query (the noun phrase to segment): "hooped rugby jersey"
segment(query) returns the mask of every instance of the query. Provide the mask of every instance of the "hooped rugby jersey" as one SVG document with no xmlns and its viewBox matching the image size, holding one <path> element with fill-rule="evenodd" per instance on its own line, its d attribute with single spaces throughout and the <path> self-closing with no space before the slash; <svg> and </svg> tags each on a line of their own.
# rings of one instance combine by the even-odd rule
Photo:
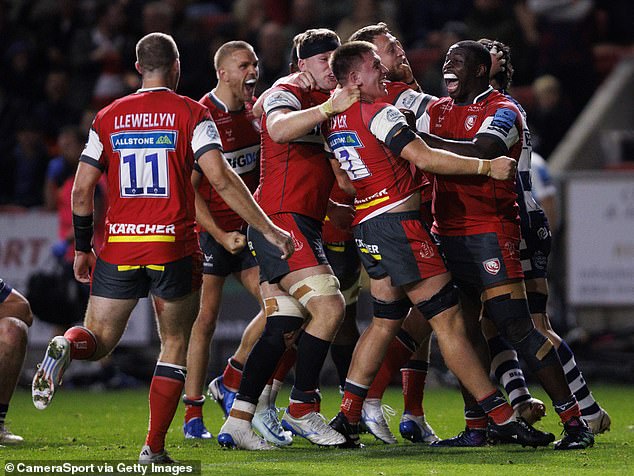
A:
<svg viewBox="0 0 634 476">
<path fill-rule="evenodd" d="M 233 169 L 242 179 L 251 193 L 255 192 L 259 182 L 260 141 L 260 120 L 254 117 L 251 104 L 246 104 L 243 109 L 236 111 L 229 111 L 226 105 L 211 91 L 198 101 L 208 108 L 219 132 L 225 158 Z M 226 203 L 213 188 L 203 174 L 198 190 L 206 202 L 217 225 L 225 231 L 230 231 L 243 229 L 247 223 L 234 211 Z M 199 166 L 195 165 L 196 170 L 201 173 Z M 203 229 L 198 225 L 198 232 Z"/>
<path fill-rule="evenodd" d="M 263 103 L 264 113 L 262 121 L 260 174 L 260 184 L 254 196 L 264 211 L 269 215 L 280 213 L 296 213 L 322 221 L 326 214 L 328 200 L 334 181 L 334 174 L 331 167 L 328 154 L 324 151 L 324 142 L 320 124 L 304 136 L 287 143 L 279 144 L 272 140 L 267 130 L 266 121 L 268 115 L 279 109 L 303 110 L 324 103 L 330 94 L 318 91 L 304 92 L 297 86 L 289 84 L 278 84 L 272 90 Z"/>
<path fill-rule="evenodd" d="M 142 265 L 167 263 L 192 254 L 199 248 L 195 230 L 195 203 L 191 177 L 194 161 L 207 151 L 221 148 L 219 133 L 207 109 L 197 102 L 165 88 L 143 89 L 115 101 L 97 114 L 89 134 L 89 138 L 80 160 L 98 168 L 107 174 L 108 208 L 106 218 L 104 246 L 99 257 L 108 262 L 123 265 Z"/>
<path fill-rule="evenodd" d="M 434 198 L 433 206 L 434 220 L 433 231 L 442 235 L 458 236 L 476 234 L 496 231 L 503 222 L 519 224 L 517 197 L 514 180 L 498 181 L 489 177 L 468 175 L 461 176 L 449 175 L 436 175 L 433 188 Z M 430 105 L 425 116 L 427 132 L 440 137 L 456 141 L 470 141 L 477 136 L 491 136 L 502 142 L 507 150 L 506 155 L 518 160 L 521 154 L 524 142 L 524 134 L 520 113 L 515 104 L 509 100 L 505 96 L 489 87 L 470 104 L 457 104 L 449 97 L 441 98 Z"/>
<path fill-rule="evenodd" d="M 397 133 L 408 126 L 404 116 L 397 108 L 390 104 L 358 102 L 343 112 L 331 118 L 325 127 L 325 135 L 329 149 L 333 152 L 356 189 L 355 205 L 356 215 L 352 225 L 357 224 L 386 212 L 403 202 L 422 187 L 420 181 L 416 179 L 409 162 L 402 158 L 393 154 L 389 148 L 390 143 Z"/>
</svg>

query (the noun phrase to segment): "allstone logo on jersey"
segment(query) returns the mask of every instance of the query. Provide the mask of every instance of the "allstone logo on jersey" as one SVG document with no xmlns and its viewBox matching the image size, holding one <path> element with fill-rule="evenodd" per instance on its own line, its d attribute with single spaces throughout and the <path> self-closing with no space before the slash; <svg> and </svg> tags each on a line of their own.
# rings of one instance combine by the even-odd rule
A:
<svg viewBox="0 0 634 476">
<path fill-rule="evenodd" d="M 362 144 L 356 132 L 347 131 L 343 131 L 330 134 L 327 139 L 329 147 L 334 151 L 336 149 L 340 147 L 362 147 Z"/>
<path fill-rule="evenodd" d="M 151 132 L 124 132 L 112 134 L 111 139 L 112 145 L 114 150 L 134 149 L 174 149 L 176 142 L 176 131 L 153 131 Z"/>
</svg>

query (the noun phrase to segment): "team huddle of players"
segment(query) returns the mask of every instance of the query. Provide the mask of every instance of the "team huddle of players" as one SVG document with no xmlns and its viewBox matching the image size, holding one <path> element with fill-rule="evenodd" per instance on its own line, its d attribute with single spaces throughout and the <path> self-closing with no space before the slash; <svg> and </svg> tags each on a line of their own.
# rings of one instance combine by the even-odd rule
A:
<svg viewBox="0 0 634 476">
<path fill-rule="evenodd" d="M 220 46 L 213 59 L 219 84 L 198 102 L 175 94 L 180 72 L 177 47 L 169 35 L 151 33 L 137 43 L 137 68 L 144 81 L 141 89 L 97 113 L 72 190 L 76 245 L 75 276 L 92 287 L 85 323 L 52 340 L 33 380 L 33 402 L 40 410 L 48 407 L 71 359 L 99 359 L 115 348 L 137 299 L 152 294 L 159 326 L 161 350 L 150 389 L 150 424 L 139 462 L 171 463 L 164 440 L 184 388 L 185 438 L 212 439 L 202 416 L 210 342 L 216 325 L 224 280 L 232 273 L 259 302 L 262 310 L 253 318 L 223 374 L 209 384 L 209 394 L 221 404 L 227 419 L 216 437 L 221 446 L 260 451 L 289 444 L 296 435 L 322 446 L 360 448 L 359 431 L 368 431 L 386 444 L 396 443 L 382 412 L 381 397 L 395 372 L 402 371 L 405 408 L 398 430 L 406 440 L 437 446 L 483 446 L 493 441 L 537 447 L 550 445 L 556 438 L 531 426 L 545 414 L 545 404 L 529 395 L 518 361 L 518 354 L 543 386 L 564 426 L 564 437 L 553 445 L 558 451 L 592 447 L 595 435 L 609 429 L 610 417 L 594 400 L 565 342 L 551 329 L 546 312 L 546 264 L 551 239 L 547 219 L 530 194 L 530 137 L 523 108 L 506 92 L 513 74 L 509 48 L 494 40 L 460 41 L 449 49 L 442 69 L 449 97 L 435 98 L 420 91 L 400 44 L 383 23 L 359 29 L 345 44 L 330 29 L 311 29 L 294 38 L 291 72 L 256 100 L 253 96 L 258 76 L 257 55 L 247 42 L 233 41 Z M 431 332 L 435 333 L 444 361 L 464 388 L 466 429 L 456 437 L 440 440 L 426 421 L 422 404 Z M 340 412 L 327 424 L 320 413 L 319 375 L 328 352 L 333 356 L 343 394 Z M 92 192 L 102 173 L 107 173 L 109 200 L 105 244 L 97 258 L 92 250 Z M 360 337 L 355 320 L 361 265 L 369 276 L 374 318 Z M 274 403 L 282 381 L 295 365 L 289 404 L 280 420 Z M 143 122 L 124 119 L 142 113 L 156 120 Z M 509 399 L 490 381 L 489 373 L 494 372 Z"/>
</svg>

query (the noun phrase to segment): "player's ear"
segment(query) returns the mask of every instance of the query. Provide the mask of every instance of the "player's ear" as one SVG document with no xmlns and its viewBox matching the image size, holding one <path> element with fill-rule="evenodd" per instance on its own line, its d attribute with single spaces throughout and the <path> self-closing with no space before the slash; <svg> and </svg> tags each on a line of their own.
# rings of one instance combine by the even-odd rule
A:
<svg viewBox="0 0 634 476">
<path fill-rule="evenodd" d="M 349 72 L 348 77 L 348 84 L 359 86 L 361 85 L 361 78 L 357 70 L 353 70 Z"/>
<path fill-rule="evenodd" d="M 143 74 L 143 72 L 140 65 L 138 61 L 136 61 L 135 64 L 135 68 L 137 72 L 141 75 Z"/>
<path fill-rule="evenodd" d="M 483 76 L 488 78 L 488 74 L 486 66 L 484 64 L 480 64 L 479 66 L 478 64 L 476 76 L 479 77 L 483 77 Z"/>
</svg>

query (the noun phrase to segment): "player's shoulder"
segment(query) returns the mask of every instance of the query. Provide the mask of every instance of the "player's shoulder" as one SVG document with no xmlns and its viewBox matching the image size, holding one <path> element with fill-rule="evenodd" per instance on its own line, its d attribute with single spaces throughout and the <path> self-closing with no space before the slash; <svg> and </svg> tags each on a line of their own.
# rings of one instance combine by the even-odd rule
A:
<svg viewBox="0 0 634 476">
<path fill-rule="evenodd" d="M 387 97 L 387 101 L 394 99 L 398 96 L 404 92 L 411 89 L 408 85 L 402 82 L 398 81 L 391 81 L 386 83 Z"/>
</svg>

